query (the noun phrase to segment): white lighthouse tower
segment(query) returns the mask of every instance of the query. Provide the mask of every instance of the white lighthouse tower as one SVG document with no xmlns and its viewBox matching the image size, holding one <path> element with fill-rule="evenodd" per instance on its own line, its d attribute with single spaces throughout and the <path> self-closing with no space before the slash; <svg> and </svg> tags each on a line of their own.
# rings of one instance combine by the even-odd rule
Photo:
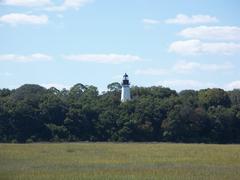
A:
<svg viewBox="0 0 240 180">
<path fill-rule="evenodd" d="M 127 102 L 125 101 L 131 100 L 130 93 L 130 85 L 128 77 L 129 76 L 125 73 L 123 77 L 122 85 L 121 100 L 123 102 Z"/>
</svg>

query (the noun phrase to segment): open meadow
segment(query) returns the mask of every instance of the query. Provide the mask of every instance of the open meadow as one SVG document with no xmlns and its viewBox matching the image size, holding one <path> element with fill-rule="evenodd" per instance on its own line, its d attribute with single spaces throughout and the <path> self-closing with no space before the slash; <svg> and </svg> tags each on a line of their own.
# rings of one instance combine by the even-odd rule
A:
<svg viewBox="0 0 240 180">
<path fill-rule="evenodd" d="M 60 180 L 93 179 L 175 179 L 217 179 L 236 180 L 240 179 L 240 145 L 217 145 L 195 144 L 178 144 L 156 143 L 50 143 L 38 143 L 34 144 L 0 144 L 0 180 L 14 179 L 21 180 Z"/>
</svg>

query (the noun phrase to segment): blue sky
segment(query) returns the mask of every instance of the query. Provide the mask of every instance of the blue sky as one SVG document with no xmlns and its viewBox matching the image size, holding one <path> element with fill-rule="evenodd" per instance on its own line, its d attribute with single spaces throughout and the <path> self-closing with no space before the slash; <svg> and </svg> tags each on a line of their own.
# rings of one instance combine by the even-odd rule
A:
<svg viewBox="0 0 240 180">
<path fill-rule="evenodd" d="M 210 87 L 218 87 L 228 90 L 240 87 L 240 1 L 236 0 L 170 0 L 166 1 L 160 0 L 122 0 L 116 1 L 108 0 L 0 0 L 0 88 L 15 88 L 27 83 L 39 84 L 47 87 L 68 88 L 75 84 L 80 83 L 97 86 L 100 91 L 106 90 L 108 84 L 116 81 L 120 82 L 123 74 L 127 71 L 132 85 L 144 86 L 163 85 L 177 90 L 188 89 L 198 89 Z"/>
</svg>

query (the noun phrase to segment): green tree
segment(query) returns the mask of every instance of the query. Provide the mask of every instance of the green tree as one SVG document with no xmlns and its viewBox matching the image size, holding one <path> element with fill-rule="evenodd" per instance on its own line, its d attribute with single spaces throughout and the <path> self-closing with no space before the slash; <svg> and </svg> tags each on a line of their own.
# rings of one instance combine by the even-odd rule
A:
<svg viewBox="0 0 240 180">
<path fill-rule="evenodd" d="M 64 119 L 65 119 L 65 115 L 67 111 L 67 107 L 63 101 L 54 93 L 49 93 L 42 96 L 41 101 L 39 105 L 40 117 L 43 122 L 47 124 L 51 123 L 49 124 L 63 125 Z"/>
<path fill-rule="evenodd" d="M 228 92 L 228 94 L 230 98 L 232 105 L 240 105 L 240 89 L 235 89 L 233 90 Z"/>
<path fill-rule="evenodd" d="M 121 84 L 117 82 L 112 82 L 114 83 L 109 84 L 107 87 L 109 91 L 114 91 L 118 92 L 121 91 Z"/>
<path fill-rule="evenodd" d="M 219 107 L 211 107 L 208 111 L 208 113 L 211 125 L 211 131 L 210 138 L 211 138 L 213 142 L 219 143 L 223 143 L 232 142 L 234 139 L 234 135 L 233 126 L 235 121 L 236 123 L 236 117 L 233 110 L 231 108 L 227 108 L 218 106 Z"/>
<path fill-rule="evenodd" d="M 199 100 L 200 105 L 201 105 L 206 108 L 208 108 L 212 106 L 217 106 L 230 107 L 231 103 L 230 99 L 228 95 L 224 90 L 216 88 L 212 89 L 200 90 L 198 94 Z"/>
</svg>

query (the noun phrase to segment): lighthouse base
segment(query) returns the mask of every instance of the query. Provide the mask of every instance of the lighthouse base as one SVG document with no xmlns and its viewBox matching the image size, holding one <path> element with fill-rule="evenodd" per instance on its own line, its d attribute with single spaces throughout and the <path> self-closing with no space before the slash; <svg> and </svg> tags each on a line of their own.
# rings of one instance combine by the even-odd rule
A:
<svg viewBox="0 0 240 180">
<path fill-rule="evenodd" d="M 124 86 L 123 84 L 122 88 L 121 99 L 122 102 L 125 102 L 131 100 L 130 93 L 130 87 L 128 86 Z"/>
</svg>

